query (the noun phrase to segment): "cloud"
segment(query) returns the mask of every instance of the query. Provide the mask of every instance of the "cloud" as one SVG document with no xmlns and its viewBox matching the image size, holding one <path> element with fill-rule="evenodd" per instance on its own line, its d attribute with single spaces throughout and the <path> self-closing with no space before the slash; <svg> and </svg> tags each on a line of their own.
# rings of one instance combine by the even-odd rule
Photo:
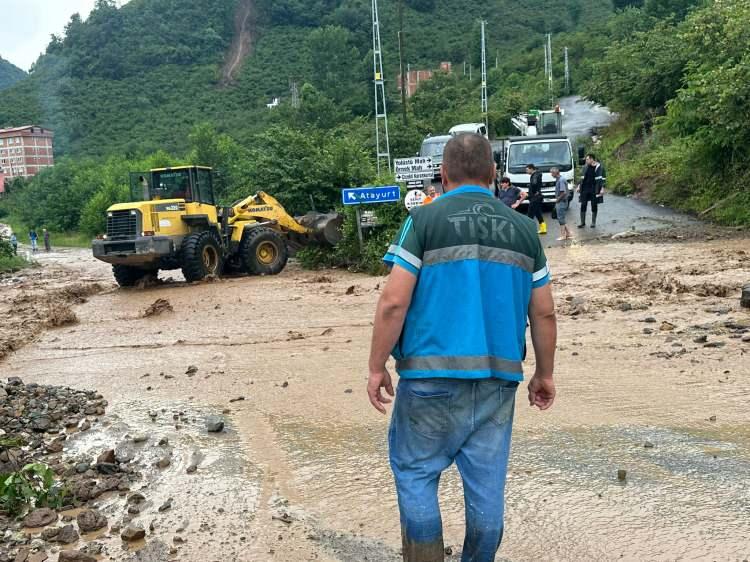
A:
<svg viewBox="0 0 750 562">
<path fill-rule="evenodd" d="M 79 13 L 85 20 L 94 7 L 96 0 L 0 0 L 0 13 L 2 13 L 2 41 L 0 45 L 0 56 L 26 71 L 45 50 L 52 34 L 62 34 L 73 13 Z"/>
</svg>

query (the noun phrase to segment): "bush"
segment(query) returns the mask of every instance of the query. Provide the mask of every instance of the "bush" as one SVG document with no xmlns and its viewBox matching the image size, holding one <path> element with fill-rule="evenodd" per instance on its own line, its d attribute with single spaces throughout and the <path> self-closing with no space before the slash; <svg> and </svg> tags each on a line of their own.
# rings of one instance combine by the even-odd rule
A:
<svg viewBox="0 0 750 562">
<path fill-rule="evenodd" d="M 381 261 L 407 215 L 403 202 L 389 204 L 375 205 L 367 208 L 374 212 L 378 225 L 374 228 L 364 230 L 364 240 L 361 250 L 358 237 L 355 207 L 349 206 L 337 209 L 344 217 L 342 239 L 333 250 L 316 246 L 307 248 L 299 252 L 297 256 L 302 266 L 307 269 L 317 269 L 327 267 L 345 267 L 352 271 L 364 272 L 374 275 L 384 274 L 387 270 Z M 388 183 L 381 181 L 381 185 Z"/>
<path fill-rule="evenodd" d="M 27 508 L 32 509 L 40 507 L 58 508 L 62 506 L 67 493 L 56 479 L 54 473 L 50 467 L 41 463 L 26 464 L 21 470 L 10 474 L 0 475 L 0 508 L 12 514 L 18 514 Z"/>
<path fill-rule="evenodd" d="M 9 241 L 0 238 L 0 258 L 12 258 L 15 254 L 13 248 Z"/>
<path fill-rule="evenodd" d="M 15 254 L 9 241 L 0 238 L 0 273 L 4 273 L 17 271 L 29 265 L 27 261 L 22 257 Z"/>
</svg>

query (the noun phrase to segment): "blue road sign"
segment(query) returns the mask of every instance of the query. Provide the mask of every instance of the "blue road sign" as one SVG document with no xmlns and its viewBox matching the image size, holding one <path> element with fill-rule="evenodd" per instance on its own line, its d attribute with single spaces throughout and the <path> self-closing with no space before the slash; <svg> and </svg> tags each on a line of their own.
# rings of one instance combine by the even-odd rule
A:
<svg viewBox="0 0 750 562">
<path fill-rule="evenodd" d="M 344 205 L 350 205 L 367 204 L 397 202 L 400 201 L 400 190 L 399 186 L 377 186 L 379 187 L 345 188 L 342 191 L 342 199 Z"/>
</svg>

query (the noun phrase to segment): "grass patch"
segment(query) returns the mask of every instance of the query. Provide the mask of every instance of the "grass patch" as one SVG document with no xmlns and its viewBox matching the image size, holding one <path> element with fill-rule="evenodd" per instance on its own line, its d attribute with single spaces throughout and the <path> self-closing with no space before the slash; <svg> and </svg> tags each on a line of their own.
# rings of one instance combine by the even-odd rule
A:
<svg viewBox="0 0 750 562">
<path fill-rule="evenodd" d="M 91 247 L 92 237 L 86 235 L 81 233 L 73 232 L 67 233 L 51 233 L 51 243 L 54 248 L 55 246 L 62 247 L 68 247 L 87 248 Z M 43 240 L 41 244 L 43 248 Z"/>
<path fill-rule="evenodd" d="M 18 271 L 30 265 L 30 263 L 23 258 L 19 256 L 13 256 L 11 257 L 0 257 L 0 273 L 10 273 Z"/>
<path fill-rule="evenodd" d="M 656 120 L 656 125 L 652 127 L 653 117 L 633 114 L 623 116 L 603 132 L 603 139 L 596 151 L 600 153 L 607 172 L 608 188 L 617 194 L 637 194 L 648 201 L 668 206 L 725 226 L 750 227 L 750 191 L 745 187 L 750 181 L 747 171 L 729 165 L 706 168 L 707 150 L 703 144 L 694 139 L 672 137 Z"/>
</svg>

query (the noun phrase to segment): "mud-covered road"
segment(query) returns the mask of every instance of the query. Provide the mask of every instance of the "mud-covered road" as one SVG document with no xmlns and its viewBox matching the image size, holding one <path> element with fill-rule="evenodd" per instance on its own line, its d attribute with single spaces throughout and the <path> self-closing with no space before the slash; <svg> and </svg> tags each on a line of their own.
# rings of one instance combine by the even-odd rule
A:
<svg viewBox="0 0 750 562">
<path fill-rule="evenodd" d="M 106 268 L 80 249 L 40 256 L 41 267 L 1 281 L 0 319 L 5 333 L 23 334 L 0 364 L 1 377 L 99 391 L 110 402 L 104 427 L 70 442 L 66 454 L 115 446 L 126 434 L 147 433 L 150 441 L 134 453 L 151 459 L 158 438 L 167 437 L 175 452 L 170 468 L 154 471 L 144 482 L 150 504 L 134 517 L 149 529 L 145 544 L 161 541 L 174 547 L 179 561 L 332 560 L 399 560 L 400 537 L 395 494 L 387 461 L 386 420 L 369 407 L 364 390 L 372 314 L 384 279 L 339 271 L 305 272 L 292 264 L 278 277 L 229 279 L 190 286 L 176 280 L 145 289 L 116 290 Z M 750 388 L 750 312 L 739 307 L 740 286 L 750 281 L 750 244 L 745 236 L 685 224 L 676 229 L 632 239 L 582 243 L 548 249 L 559 313 L 558 401 L 550 412 L 531 411 L 519 395 L 508 489 L 507 529 L 498 560 L 744 560 L 750 556 L 750 430 L 747 407 Z M 447 544 L 458 554 L 463 532 L 463 505 L 458 475 L 451 469 L 441 486 Z M 114 560 L 157 560 L 166 555 L 138 555 L 123 549 L 118 534 L 99 537 Z M 75 317 L 58 327 L 44 319 L 62 298 Z M 207 436 L 202 420 L 210 414 L 225 416 L 225 433 Z M 103 500 L 102 508 L 113 524 L 124 517 L 123 502 Z M 166 299 L 174 310 L 147 317 L 144 312 L 158 299 Z M 172 497 L 172 509 L 162 514 L 156 508 Z M 618 482 L 619 469 L 627 470 L 627 480 Z M 525 369 L 533 371 L 533 355 Z"/>
</svg>

